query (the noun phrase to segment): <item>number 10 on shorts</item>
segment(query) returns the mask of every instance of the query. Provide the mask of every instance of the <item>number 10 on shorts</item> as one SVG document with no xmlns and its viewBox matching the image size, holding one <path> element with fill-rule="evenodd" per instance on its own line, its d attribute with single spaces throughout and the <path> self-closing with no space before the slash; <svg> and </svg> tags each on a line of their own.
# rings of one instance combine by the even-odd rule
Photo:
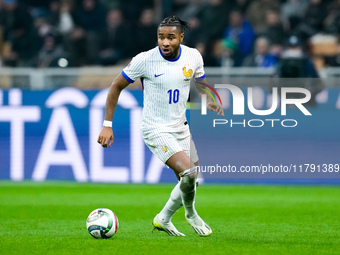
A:
<svg viewBox="0 0 340 255">
<path fill-rule="evenodd" d="M 166 92 L 169 94 L 169 104 L 176 103 L 178 102 L 179 98 L 179 90 L 177 89 L 173 90 L 171 89 Z"/>
</svg>

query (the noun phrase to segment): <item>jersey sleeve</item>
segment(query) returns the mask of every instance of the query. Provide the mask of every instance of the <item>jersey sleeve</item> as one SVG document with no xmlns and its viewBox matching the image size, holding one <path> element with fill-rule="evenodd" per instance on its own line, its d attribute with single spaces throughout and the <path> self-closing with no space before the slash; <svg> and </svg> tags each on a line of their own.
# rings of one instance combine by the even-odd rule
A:
<svg viewBox="0 0 340 255">
<path fill-rule="evenodd" d="M 196 81 L 200 81 L 204 79 L 206 76 L 204 70 L 204 66 L 203 59 L 201 55 L 198 51 L 197 49 L 196 51 L 196 59 L 198 66 L 196 70 L 195 75 L 194 77 Z"/>
<path fill-rule="evenodd" d="M 143 76 L 144 72 L 145 64 L 145 58 L 144 53 L 139 53 L 141 54 L 136 55 L 126 67 L 122 70 L 122 74 L 124 77 L 128 82 L 132 83 L 137 79 Z"/>
</svg>

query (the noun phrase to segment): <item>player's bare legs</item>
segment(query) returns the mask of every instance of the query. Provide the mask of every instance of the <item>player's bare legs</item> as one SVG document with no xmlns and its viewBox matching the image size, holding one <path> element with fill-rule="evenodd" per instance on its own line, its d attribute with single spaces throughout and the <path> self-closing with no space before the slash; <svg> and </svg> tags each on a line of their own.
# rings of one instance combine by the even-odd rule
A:
<svg viewBox="0 0 340 255">
<path fill-rule="evenodd" d="M 169 159 L 166 163 L 169 167 L 173 169 L 176 175 L 181 181 L 177 184 L 172 192 L 169 200 L 163 209 L 160 214 L 155 217 L 154 221 L 161 222 L 161 224 L 170 224 L 174 227 L 171 222 L 171 218 L 176 211 L 182 206 L 182 201 L 185 208 L 185 215 L 189 223 L 193 228 L 198 235 L 203 236 L 209 236 L 212 232 L 210 228 L 198 215 L 194 207 L 196 190 L 197 170 L 195 164 L 190 159 L 184 152 L 178 152 Z"/>
</svg>

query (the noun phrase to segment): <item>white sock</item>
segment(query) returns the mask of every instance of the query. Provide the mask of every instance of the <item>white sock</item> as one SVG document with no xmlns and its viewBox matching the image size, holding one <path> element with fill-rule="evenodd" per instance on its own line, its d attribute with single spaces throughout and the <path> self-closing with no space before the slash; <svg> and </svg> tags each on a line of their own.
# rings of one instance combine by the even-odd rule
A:
<svg viewBox="0 0 340 255">
<path fill-rule="evenodd" d="M 196 186 L 197 175 L 197 171 L 196 166 L 185 171 L 180 173 L 179 176 L 181 177 L 180 182 L 180 187 L 182 199 L 185 210 L 185 214 L 186 218 L 191 218 L 196 215 L 197 215 L 194 204 L 195 204 Z"/>
<path fill-rule="evenodd" d="M 180 182 L 178 182 L 178 183 L 174 188 L 172 191 L 169 199 L 162 210 L 159 214 L 159 219 L 164 222 L 168 222 L 172 220 L 171 219 L 172 217 L 179 208 L 182 207 L 182 199 L 180 187 Z"/>
</svg>

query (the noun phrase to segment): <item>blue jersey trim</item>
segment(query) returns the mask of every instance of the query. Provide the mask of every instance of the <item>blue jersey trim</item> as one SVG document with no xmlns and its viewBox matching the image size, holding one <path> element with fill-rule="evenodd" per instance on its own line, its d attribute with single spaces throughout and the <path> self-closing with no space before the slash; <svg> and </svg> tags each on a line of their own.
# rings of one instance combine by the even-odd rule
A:
<svg viewBox="0 0 340 255">
<path fill-rule="evenodd" d="M 180 50 L 179 55 L 175 58 L 165 58 L 159 46 L 158 48 L 161 55 L 164 59 L 169 61 L 174 62 L 178 60 L 180 58 L 182 50 L 180 45 Z"/>
<path fill-rule="evenodd" d="M 123 70 L 121 73 L 126 80 L 130 83 L 131 83 L 135 82 L 127 76 L 127 75 Z"/>
<path fill-rule="evenodd" d="M 197 81 L 202 81 L 206 76 L 206 74 L 205 74 L 202 76 L 194 79 Z"/>
</svg>

